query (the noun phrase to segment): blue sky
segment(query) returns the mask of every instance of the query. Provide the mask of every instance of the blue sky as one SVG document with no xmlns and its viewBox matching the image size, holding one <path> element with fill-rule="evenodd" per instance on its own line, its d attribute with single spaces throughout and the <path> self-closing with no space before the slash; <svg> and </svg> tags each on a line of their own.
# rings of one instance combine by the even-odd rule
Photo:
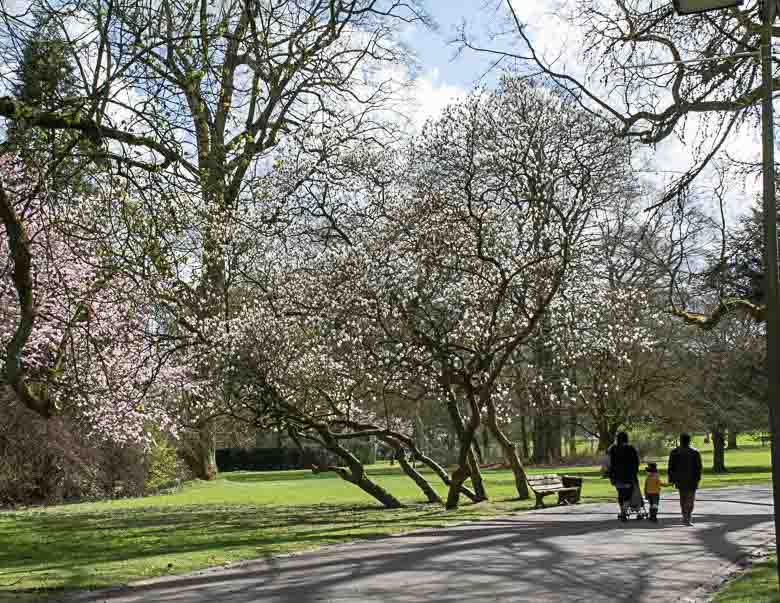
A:
<svg viewBox="0 0 780 603">
<path fill-rule="evenodd" d="M 439 26 L 438 32 L 431 32 L 420 27 L 415 28 L 407 40 L 416 52 L 421 65 L 422 74 L 431 77 L 438 76 L 439 81 L 448 85 L 470 90 L 491 64 L 485 57 L 470 51 L 465 51 L 456 57 L 456 46 L 447 42 L 454 38 L 459 27 L 465 20 L 471 33 L 484 33 L 491 21 L 495 22 L 497 15 L 493 9 L 480 9 L 484 0 L 430 0 L 427 7 Z"/>
<path fill-rule="evenodd" d="M 491 68 L 494 58 L 466 49 L 459 53 L 457 44 L 451 43 L 464 23 L 471 39 L 480 38 L 486 47 L 494 47 L 498 43 L 487 40 L 488 33 L 509 16 L 502 0 L 427 0 L 426 7 L 438 25 L 436 32 L 421 26 L 408 27 L 402 38 L 414 53 L 418 66 L 417 76 L 416 106 L 407 108 L 405 112 L 412 115 L 414 125 L 419 129 L 426 118 L 435 116 L 449 103 L 464 95 L 478 86 L 490 86 L 494 84 L 499 71 Z"/>
<path fill-rule="evenodd" d="M 491 76 L 482 77 L 492 62 L 488 56 L 466 50 L 456 56 L 457 46 L 447 42 L 455 37 L 459 25 L 465 21 L 472 39 L 481 38 L 482 46 L 495 48 L 498 43 L 489 40 L 489 32 L 503 28 L 508 31 L 512 24 L 508 22 L 509 14 L 503 0 L 427 0 L 426 7 L 438 24 L 438 31 L 432 32 L 421 27 L 409 28 L 403 39 L 415 52 L 419 64 L 417 102 L 414 123 L 419 128 L 426 117 L 435 117 L 444 106 L 470 91 L 478 84 L 489 86 L 495 84 L 496 69 Z M 566 71 L 575 72 L 580 69 L 578 32 L 567 27 L 556 15 L 558 6 L 567 0 L 514 0 L 514 5 L 521 20 L 529 26 L 528 33 L 545 55 L 561 58 L 556 66 Z M 656 148 L 650 163 L 646 167 L 659 174 L 653 178 L 663 189 L 666 178 L 665 173 L 680 171 L 692 163 L 692 149 L 678 139 L 669 139 Z M 735 182 L 727 212 L 732 220 L 742 212 L 755 194 L 757 183 L 748 178 L 743 182 Z M 730 145 L 730 151 L 736 156 L 748 160 L 756 155 L 758 130 L 741 132 Z M 708 187 L 709 177 L 705 175 L 699 179 L 699 184 Z M 516 36 L 505 36 L 505 43 L 518 40 Z M 691 119 L 691 130 L 698 121 Z"/>
</svg>

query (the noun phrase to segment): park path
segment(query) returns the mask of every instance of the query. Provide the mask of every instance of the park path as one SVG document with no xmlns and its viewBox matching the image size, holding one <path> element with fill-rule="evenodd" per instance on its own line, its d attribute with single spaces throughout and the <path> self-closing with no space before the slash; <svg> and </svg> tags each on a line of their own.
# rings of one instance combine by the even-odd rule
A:
<svg viewBox="0 0 780 603">
<path fill-rule="evenodd" d="M 73 602 L 139 603 L 149 601 L 164 603 L 388 603 L 484 601 L 489 602 L 589 602 L 698 601 L 754 549 L 773 541 L 771 491 L 764 487 L 743 487 L 699 491 L 693 527 L 683 527 L 677 515 L 678 503 L 674 492 L 663 498 L 659 525 L 637 520 L 621 525 L 615 518 L 614 505 L 583 505 L 548 509 L 447 528 L 414 532 L 403 536 L 331 547 L 310 553 L 246 562 L 227 569 L 208 570 L 187 576 L 169 577 L 138 583 L 124 589 L 84 594 L 67 600 Z"/>
</svg>

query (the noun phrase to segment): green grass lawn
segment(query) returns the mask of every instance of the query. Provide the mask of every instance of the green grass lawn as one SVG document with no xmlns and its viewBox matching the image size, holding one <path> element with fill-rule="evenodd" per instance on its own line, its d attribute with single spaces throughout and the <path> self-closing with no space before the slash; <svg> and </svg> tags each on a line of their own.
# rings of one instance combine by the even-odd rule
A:
<svg viewBox="0 0 780 603">
<path fill-rule="evenodd" d="M 777 561 L 773 560 L 767 563 L 759 564 L 744 575 L 729 583 L 714 599 L 714 603 L 780 603 L 780 591 L 778 591 Z"/>
<path fill-rule="evenodd" d="M 43 590 L 97 588 L 165 574 L 183 573 L 208 566 L 295 551 L 364 538 L 380 537 L 420 528 L 428 528 L 531 509 L 533 501 L 516 501 L 512 475 L 506 470 L 484 471 L 490 502 L 473 505 L 466 500 L 457 512 L 446 512 L 441 506 L 424 504 L 422 495 L 397 467 L 384 464 L 368 469 L 374 478 L 409 506 L 399 510 L 385 510 L 355 487 L 330 474 L 314 475 L 307 471 L 226 473 L 213 483 L 191 482 L 176 493 L 153 497 L 30 509 L 0 514 L 0 599 Z M 727 452 L 728 475 L 705 475 L 703 486 L 715 487 L 769 481 L 769 449 L 754 446 Z M 584 477 L 584 502 L 612 501 L 615 495 L 608 481 L 601 478 L 598 467 L 573 467 L 554 470 Z M 710 451 L 703 450 L 705 466 L 711 463 Z M 545 468 L 535 472 L 552 472 Z"/>
</svg>

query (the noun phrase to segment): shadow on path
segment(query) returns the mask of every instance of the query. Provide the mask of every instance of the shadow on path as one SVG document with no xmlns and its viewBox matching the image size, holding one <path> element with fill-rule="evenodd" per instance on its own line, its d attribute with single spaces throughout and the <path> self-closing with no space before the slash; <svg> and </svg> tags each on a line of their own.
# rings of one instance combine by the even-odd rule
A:
<svg viewBox="0 0 780 603">
<path fill-rule="evenodd" d="M 481 598 L 492 601 L 669 601 L 694 590 L 725 563 L 733 563 L 770 537 L 772 505 L 757 499 L 755 490 L 747 494 L 730 490 L 721 497 L 709 493 L 700 499 L 694 528 L 683 527 L 675 516 L 676 504 L 672 498 L 664 498 L 665 510 L 659 524 L 637 521 L 619 525 L 611 505 L 557 508 L 449 528 L 420 531 L 398 537 L 337 547 L 305 554 L 244 563 L 229 570 L 207 571 L 197 575 L 166 578 L 116 591 L 87 594 L 63 600 L 123 603 L 142 601 L 177 603 L 216 601 L 228 603 L 365 602 L 410 603 L 414 601 L 469 601 Z"/>
</svg>

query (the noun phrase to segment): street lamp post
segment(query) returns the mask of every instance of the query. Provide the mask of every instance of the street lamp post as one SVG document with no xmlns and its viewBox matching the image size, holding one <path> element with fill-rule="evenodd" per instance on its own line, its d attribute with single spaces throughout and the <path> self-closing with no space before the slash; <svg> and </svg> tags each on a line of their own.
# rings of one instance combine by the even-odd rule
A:
<svg viewBox="0 0 780 603">
<path fill-rule="evenodd" d="M 776 553 L 780 559 L 780 519 L 777 514 L 780 509 L 780 299 L 778 287 L 777 208 L 776 210 L 774 143 L 772 31 L 777 11 L 777 0 L 764 0 L 762 15 L 763 23 L 761 37 L 762 82 L 763 87 L 762 110 L 763 201 L 765 249 L 764 253 L 766 286 L 767 373 L 768 377 L 767 400 L 769 406 L 772 441 L 771 446 Z M 778 578 L 780 581 L 780 565 L 778 565 Z"/>
<path fill-rule="evenodd" d="M 771 447 L 776 553 L 780 559 L 780 519 L 777 514 L 780 509 L 780 295 L 778 279 L 777 217 L 775 187 L 772 33 L 778 7 L 778 0 L 762 0 L 761 61 L 763 94 L 762 99 L 762 156 L 763 170 L 764 253 L 766 289 L 767 372 L 768 376 L 767 399 L 769 408 L 772 443 Z M 742 5 L 744 0 L 673 0 L 677 13 L 683 15 L 722 9 Z M 778 577 L 780 580 L 780 564 L 778 564 Z"/>
</svg>

